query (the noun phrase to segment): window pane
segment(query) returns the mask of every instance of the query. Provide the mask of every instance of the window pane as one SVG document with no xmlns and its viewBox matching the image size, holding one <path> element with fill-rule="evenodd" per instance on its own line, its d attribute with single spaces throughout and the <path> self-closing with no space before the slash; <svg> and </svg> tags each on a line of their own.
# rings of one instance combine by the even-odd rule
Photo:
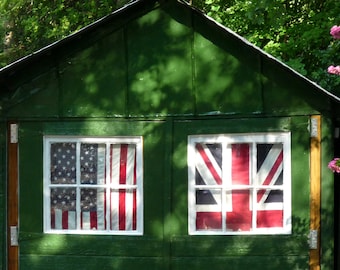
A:
<svg viewBox="0 0 340 270">
<path fill-rule="evenodd" d="M 257 167 L 258 185 L 283 185 L 283 145 L 278 143 L 276 144 L 257 144 Z"/>
<path fill-rule="evenodd" d="M 278 190 L 262 189 L 257 192 L 257 227 L 260 228 L 283 227 L 283 211 L 284 207 L 283 200 L 283 190 Z"/>
<path fill-rule="evenodd" d="M 203 190 L 196 190 L 196 230 L 222 229 L 222 218 L 221 189 L 205 189 Z"/>
<path fill-rule="evenodd" d="M 136 184 L 136 145 L 132 144 L 131 145 L 127 144 L 114 144 L 110 146 L 111 170 L 111 183 L 118 185 L 125 184 L 132 185 Z"/>
<path fill-rule="evenodd" d="M 137 208 L 137 204 L 136 189 L 121 189 L 117 190 L 111 190 L 111 230 L 125 230 L 129 231 L 136 230 L 137 226 L 137 211 L 136 213 Z"/>
<path fill-rule="evenodd" d="M 198 212 L 196 216 L 196 230 L 221 230 L 222 228 L 222 216 L 221 212 Z"/>
<path fill-rule="evenodd" d="M 53 188 L 49 191 L 51 192 L 50 197 L 51 221 L 51 229 L 76 229 L 76 188 Z"/>
<path fill-rule="evenodd" d="M 196 172 L 195 175 L 195 179 L 196 185 L 222 185 L 222 148 L 221 144 L 212 144 L 196 143 L 195 149 L 196 153 L 195 154 L 195 168 Z"/>
<path fill-rule="evenodd" d="M 105 184 L 105 151 L 106 149 L 105 144 L 81 144 L 80 155 L 81 180 L 81 184 Z"/>
<path fill-rule="evenodd" d="M 143 233 L 143 218 L 142 213 L 143 209 L 142 178 L 143 174 L 142 165 L 142 137 L 135 137 L 83 138 L 76 136 L 55 137 L 45 136 L 44 142 L 44 232 L 59 232 L 64 229 L 63 233 L 112 234 L 128 234 L 139 235 Z"/>
<path fill-rule="evenodd" d="M 250 148 L 249 144 L 241 143 L 243 144 L 232 144 L 232 160 L 231 164 L 232 174 L 232 184 L 235 185 L 249 185 L 250 183 Z"/>
<path fill-rule="evenodd" d="M 226 226 L 227 230 L 236 231 L 250 231 L 252 224 L 252 212 L 250 207 L 251 201 L 251 194 L 249 190 L 234 190 L 232 191 L 227 191 L 226 194 L 227 201 L 231 196 L 231 199 L 227 205 L 228 211 L 227 209 Z"/>
<path fill-rule="evenodd" d="M 81 228 L 85 230 L 105 230 L 106 226 L 105 225 L 105 190 L 102 188 L 81 188 L 81 196 L 80 200 L 81 208 Z"/>
<path fill-rule="evenodd" d="M 76 143 L 52 143 L 51 146 L 50 156 L 51 160 L 50 177 L 51 184 L 72 184 L 76 183 Z"/>
<path fill-rule="evenodd" d="M 190 135 L 188 147 L 188 169 L 189 191 L 188 197 L 189 207 L 189 234 L 229 234 L 248 233 L 252 234 L 291 233 L 290 217 L 291 213 L 290 202 L 290 132 L 282 133 L 232 134 Z"/>
</svg>

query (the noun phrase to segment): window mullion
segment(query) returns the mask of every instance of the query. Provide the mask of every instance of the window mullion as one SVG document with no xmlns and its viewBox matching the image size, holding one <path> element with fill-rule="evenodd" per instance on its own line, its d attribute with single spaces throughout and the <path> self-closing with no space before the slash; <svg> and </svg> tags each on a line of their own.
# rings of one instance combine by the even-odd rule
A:
<svg viewBox="0 0 340 270">
<path fill-rule="evenodd" d="M 222 221 L 222 230 L 224 233 L 227 229 L 226 222 L 227 224 L 227 204 L 226 206 L 227 201 L 226 194 L 225 195 L 226 189 L 227 188 L 228 188 L 227 184 L 227 180 L 229 176 L 227 172 L 228 172 L 227 168 L 226 155 L 227 151 L 226 147 L 227 147 L 226 143 L 222 143 L 222 186 L 220 190 L 221 194 L 221 201 Z"/>
<path fill-rule="evenodd" d="M 44 211 L 44 215 L 46 215 L 46 221 L 44 225 L 49 230 L 51 230 L 51 179 L 51 143 L 49 142 L 45 142 L 44 149 L 46 149 L 46 153 L 44 157 L 44 159 L 46 162 L 46 164 L 44 168 L 44 191 L 46 195 L 44 197 L 44 206 L 46 210 Z M 46 214 L 47 211 L 47 216 Z"/>
<path fill-rule="evenodd" d="M 77 230 L 80 230 L 81 228 L 81 207 L 80 203 L 81 199 L 81 192 L 80 188 L 81 178 L 80 157 L 80 147 L 81 143 L 77 141 L 76 146 L 76 185 L 77 183 L 76 190 L 76 213 L 77 223 L 76 221 L 77 227 L 76 225 Z"/>
<path fill-rule="evenodd" d="M 257 161 L 256 156 L 257 158 L 257 152 L 256 143 L 252 143 L 251 146 L 250 165 L 251 170 L 250 173 L 250 181 L 252 181 L 253 182 L 249 184 L 251 184 L 253 188 L 248 192 L 251 192 L 252 196 L 252 229 L 255 230 L 257 229 L 257 200 L 258 180 L 256 163 Z"/>
<path fill-rule="evenodd" d="M 232 184 L 232 154 L 231 145 L 226 142 L 223 143 L 223 147 L 222 154 L 223 154 L 222 159 L 222 163 L 223 167 L 222 171 L 224 176 L 223 182 L 225 189 L 224 187 L 224 192 L 225 194 L 228 189 L 228 196 L 226 193 L 224 198 L 225 200 L 225 218 L 226 230 L 228 229 L 227 226 L 227 211 L 233 208 L 232 207 L 232 206 L 227 205 L 227 203 L 232 203 L 232 193 L 234 188 Z M 228 198 L 229 195 L 229 200 Z"/>
<path fill-rule="evenodd" d="M 106 230 L 109 231 L 111 230 L 111 221 L 110 223 L 111 207 L 110 202 L 111 202 L 110 198 L 111 194 L 111 185 L 110 187 L 111 179 L 111 166 L 110 162 L 111 158 L 110 145 L 108 142 L 106 145 L 106 154 L 105 158 L 106 166 L 105 175 L 106 195 L 106 209 L 107 209 L 105 214 L 106 226 Z"/>
</svg>

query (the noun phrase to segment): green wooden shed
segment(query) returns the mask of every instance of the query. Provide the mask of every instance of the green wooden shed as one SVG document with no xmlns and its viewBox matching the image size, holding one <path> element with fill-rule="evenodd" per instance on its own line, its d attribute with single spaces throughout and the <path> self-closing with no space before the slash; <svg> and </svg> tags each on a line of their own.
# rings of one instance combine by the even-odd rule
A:
<svg viewBox="0 0 340 270">
<path fill-rule="evenodd" d="M 338 202 L 334 193 L 338 188 L 333 174 L 327 167 L 338 145 L 339 107 L 340 99 L 325 90 L 186 3 L 173 0 L 141 0 L 135 1 L 73 34 L 5 67 L 0 70 L 0 139 L 1 143 L 0 178 L 1 269 L 19 270 L 78 269 L 196 269 L 262 269 L 338 269 Z"/>
</svg>

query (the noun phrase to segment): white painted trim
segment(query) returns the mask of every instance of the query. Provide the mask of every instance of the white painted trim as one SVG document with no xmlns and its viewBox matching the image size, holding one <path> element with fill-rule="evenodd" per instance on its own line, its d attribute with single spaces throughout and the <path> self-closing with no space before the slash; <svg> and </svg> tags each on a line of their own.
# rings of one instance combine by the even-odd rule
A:
<svg viewBox="0 0 340 270">
<path fill-rule="evenodd" d="M 92 137 L 70 136 L 44 136 L 43 140 L 44 180 L 43 196 L 44 200 L 43 205 L 43 212 L 44 216 L 43 221 L 44 232 L 50 234 L 80 234 L 111 235 L 143 235 L 143 139 L 141 136 L 121 137 Z M 105 165 L 109 172 L 110 160 L 110 145 L 115 144 L 126 144 L 135 145 L 136 157 L 136 184 L 130 183 L 131 181 L 126 185 L 110 183 L 110 177 L 109 173 L 106 173 L 105 183 L 100 183 L 96 185 L 84 184 L 80 184 L 80 163 L 79 159 L 80 153 L 80 143 L 89 143 L 106 144 Z M 58 229 L 51 229 L 50 187 L 75 187 L 77 190 L 77 208 L 76 212 L 77 228 L 68 230 Z M 76 184 L 51 184 L 50 179 L 50 169 L 51 165 L 50 154 L 50 145 L 53 143 L 61 143 L 64 142 L 73 142 L 77 144 L 77 167 Z M 110 201 L 111 189 L 124 188 L 136 190 L 136 202 L 137 206 L 136 217 L 136 230 L 131 230 L 133 229 L 123 231 L 117 230 L 110 230 Z M 106 213 L 103 214 L 106 221 L 106 230 L 101 230 L 81 229 L 80 226 L 80 188 L 102 188 L 106 189 Z"/>
<path fill-rule="evenodd" d="M 188 136 L 187 156 L 188 170 L 188 231 L 190 235 L 246 235 L 269 234 L 291 234 L 292 231 L 291 220 L 292 211 L 291 206 L 291 136 L 290 132 L 272 132 L 268 133 L 248 133 L 220 134 L 192 135 Z M 284 185 L 280 186 L 264 186 L 257 181 L 256 168 L 256 162 L 252 162 L 250 172 L 250 176 L 253 181 L 250 185 L 234 186 L 232 188 L 239 189 L 248 189 L 256 195 L 256 190 L 261 188 L 283 190 L 284 197 L 283 206 L 284 213 L 283 222 L 283 228 L 256 228 L 256 206 L 257 208 L 256 196 L 250 196 L 254 199 L 248 203 L 253 211 L 253 222 L 251 231 L 243 232 L 229 231 L 224 224 L 225 218 L 222 222 L 222 230 L 196 230 L 196 188 L 205 189 L 209 188 L 222 189 L 222 194 L 231 189 L 231 167 L 228 165 L 231 157 L 230 148 L 226 146 L 235 143 L 248 143 L 252 146 L 250 150 L 251 160 L 256 161 L 256 143 L 282 143 L 283 147 L 283 181 Z M 222 143 L 222 171 L 223 185 L 195 185 L 195 143 Z M 222 208 L 224 212 L 229 207 L 222 203 Z M 222 218 L 226 217 L 222 212 Z"/>
</svg>

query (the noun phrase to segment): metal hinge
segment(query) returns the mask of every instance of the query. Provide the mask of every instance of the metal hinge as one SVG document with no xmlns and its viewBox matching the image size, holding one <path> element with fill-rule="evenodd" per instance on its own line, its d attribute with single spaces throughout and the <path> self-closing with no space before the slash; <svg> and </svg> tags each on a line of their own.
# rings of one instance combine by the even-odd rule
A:
<svg viewBox="0 0 340 270">
<path fill-rule="evenodd" d="M 317 138 L 318 136 L 318 119 L 316 118 L 311 118 L 310 121 L 310 137 L 313 138 Z"/>
<path fill-rule="evenodd" d="M 18 227 L 16 226 L 10 226 L 10 245 L 13 246 L 18 246 Z"/>
<path fill-rule="evenodd" d="M 18 143 L 18 125 L 16 124 L 10 124 L 10 143 Z"/>
<path fill-rule="evenodd" d="M 309 248 L 312 249 L 318 249 L 318 230 L 310 230 L 308 238 Z"/>
</svg>

